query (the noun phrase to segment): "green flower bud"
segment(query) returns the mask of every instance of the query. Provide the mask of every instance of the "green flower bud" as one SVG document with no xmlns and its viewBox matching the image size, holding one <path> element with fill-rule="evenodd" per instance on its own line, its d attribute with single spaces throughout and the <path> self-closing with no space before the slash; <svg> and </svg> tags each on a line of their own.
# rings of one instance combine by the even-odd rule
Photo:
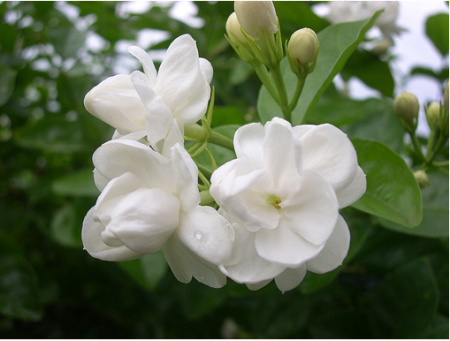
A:
<svg viewBox="0 0 450 341">
<path fill-rule="evenodd" d="M 278 31 L 278 20 L 274 6 L 272 1 L 235 1 L 234 8 L 239 22 L 245 32 L 249 35 L 256 39 L 262 38 L 265 34 L 272 35 Z"/>
<path fill-rule="evenodd" d="M 404 126 L 410 132 L 415 130 L 417 126 L 417 120 L 419 109 L 419 102 L 417 97 L 413 94 L 409 92 L 404 91 L 394 99 L 394 113 L 397 115 Z"/>
<path fill-rule="evenodd" d="M 287 49 L 286 49 L 291 68 L 295 74 L 304 74 L 312 72 L 315 66 L 319 47 L 319 42 L 317 36 L 314 31 L 308 28 L 303 28 L 293 33 L 287 45 Z"/>
<path fill-rule="evenodd" d="M 433 130 L 438 128 L 441 117 L 441 105 L 437 102 L 432 102 L 428 107 L 426 110 L 426 117 L 429 127 Z"/>
<path fill-rule="evenodd" d="M 425 171 L 421 170 L 414 172 L 414 176 L 420 188 L 423 188 L 429 185 L 429 180 L 428 176 Z"/>
</svg>

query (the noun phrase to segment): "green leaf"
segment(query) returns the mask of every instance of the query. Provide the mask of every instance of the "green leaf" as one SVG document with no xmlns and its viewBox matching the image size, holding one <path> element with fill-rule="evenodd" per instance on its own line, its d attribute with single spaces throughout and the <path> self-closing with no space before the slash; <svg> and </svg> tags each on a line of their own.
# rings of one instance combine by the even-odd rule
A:
<svg viewBox="0 0 450 341">
<path fill-rule="evenodd" d="M 362 339 L 369 338 L 367 327 L 367 319 L 363 311 L 356 309 L 341 309 L 328 312 L 322 315 L 317 315 L 309 327 L 310 332 L 314 338 L 319 339 Z"/>
<path fill-rule="evenodd" d="M 51 152 L 60 153 L 68 153 L 77 152 L 87 148 L 82 129 L 78 121 L 70 122 L 62 114 L 46 114 L 43 118 L 33 122 L 31 122 L 17 130 L 16 135 L 17 143 L 24 147 L 35 149 L 40 149 Z"/>
<path fill-rule="evenodd" d="M 77 215 L 77 211 L 74 205 L 68 204 L 59 209 L 54 216 L 51 223 L 51 235 L 53 239 L 59 243 L 64 246 L 78 248 L 82 248 L 81 235 L 82 222 L 84 215 L 80 220 Z"/>
<path fill-rule="evenodd" d="M 126 272 L 138 285 L 147 290 L 151 291 L 157 288 L 157 287 L 167 270 L 168 266 L 162 250 L 152 254 L 148 254 L 138 259 L 119 263 L 120 268 Z"/>
<path fill-rule="evenodd" d="M 381 224 L 388 229 L 403 233 L 426 237 L 449 237 L 449 185 L 448 176 L 442 173 L 435 172 L 428 174 L 430 183 L 430 185 L 422 189 L 423 207 L 423 220 L 418 226 L 413 229 L 403 227 L 403 226 L 386 220 L 380 219 Z"/>
<path fill-rule="evenodd" d="M 418 225 L 422 219 L 422 202 L 421 193 L 417 183 L 411 170 L 406 163 L 399 155 L 383 144 L 375 141 L 353 138 L 352 141 L 356 150 L 358 158 L 358 162 L 366 175 L 367 185 L 367 189 L 363 197 L 356 202 L 352 206 L 360 210 L 397 223 L 410 228 Z"/>
<path fill-rule="evenodd" d="M 17 72 L 17 71 L 3 64 L 0 64 L 0 85 L 1 83 L 0 90 L 0 106 L 4 105 L 9 99 L 13 93 L 15 87 L 15 83 Z"/>
<path fill-rule="evenodd" d="M 426 24 L 426 33 L 435 46 L 440 52 L 444 56 L 449 53 L 449 13 L 440 13 L 431 16 L 427 19 Z"/>
<path fill-rule="evenodd" d="M 431 324 L 424 337 L 424 339 L 448 339 L 449 337 L 449 318 L 442 315 L 437 314 Z"/>
<path fill-rule="evenodd" d="M 85 196 L 96 197 L 99 195 L 99 191 L 96 187 L 94 181 L 92 168 L 87 168 L 89 169 L 84 169 L 76 173 L 59 178 L 55 180 L 52 184 L 52 189 L 56 194 L 60 195 L 81 196 Z"/>
<path fill-rule="evenodd" d="M 0 257 L 0 313 L 13 318 L 36 321 L 40 319 L 42 315 L 42 304 L 39 297 L 37 278 L 31 266 L 22 257 L 9 255 Z"/>
<path fill-rule="evenodd" d="M 384 282 L 373 292 L 368 295 L 367 303 L 369 304 L 368 316 L 370 320 L 371 329 L 375 338 L 421 338 L 432 322 L 434 320 L 438 303 L 438 291 L 435 278 L 429 262 L 427 258 L 420 258 L 403 266 L 388 276 Z"/>
<path fill-rule="evenodd" d="M 294 125 L 302 123 L 305 117 L 307 117 L 320 97 L 331 83 L 334 77 L 343 67 L 345 63 L 350 56 L 364 37 L 365 33 L 370 29 L 378 16 L 382 12 L 377 12 L 372 18 L 362 21 L 343 23 L 328 26 L 322 31 L 318 35 L 320 46 L 319 52 L 315 69 L 307 78 L 297 106 L 292 113 L 292 122 Z M 283 117 L 282 112 L 278 105 L 272 98 L 266 88 L 262 86 L 259 93 L 257 107 L 262 123 L 264 123 L 276 116 Z M 291 98 L 295 90 L 297 78 L 291 71 L 286 58 L 284 58 L 281 64 L 281 70 L 288 94 L 288 98 Z"/>
<path fill-rule="evenodd" d="M 389 97 L 393 97 L 394 93 L 394 80 L 387 62 L 380 60 L 379 56 L 369 51 L 355 51 L 350 57 L 345 65 L 344 69 L 342 71 L 342 75 L 355 76 L 357 77 L 368 86 L 378 91 L 383 95 Z"/>
</svg>

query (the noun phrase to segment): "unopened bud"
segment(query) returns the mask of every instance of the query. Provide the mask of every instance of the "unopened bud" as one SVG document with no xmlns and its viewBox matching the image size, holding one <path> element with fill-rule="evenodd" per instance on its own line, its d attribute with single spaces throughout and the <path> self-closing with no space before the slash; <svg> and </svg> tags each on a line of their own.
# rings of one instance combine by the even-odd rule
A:
<svg viewBox="0 0 450 341">
<path fill-rule="evenodd" d="M 428 176 L 425 171 L 421 170 L 414 172 L 414 176 L 420 188 L 423 188 L 429 185 L 429 180 Z"/>
<path fill-rule="evenodd" d="M 274 6 L 272 1 L 235 1 L 234 6 L 238 21 L 245 32 L 254 38 L 259 39 L 265 34 L 272 35 L 278 31 L 278 20 Z"/>
<path fill-rule="evenodd" d="M 417 125 L 417 120 L 419 109 L 419 102 L 417 97 L 413 94 L 409 92 L 404 91 L 394 99 L 394 112 L 406 126 L 409 131 L 414 131 Z"/>
<path fill-rule="evenodd" d="M 436 102 L 432 102 L 428 107 L 426 110 L 426 118 L 430 129 L 435 129 L 439 127 L 439 123 L 441 118 L 441 106 L 440 104 Z"/>
<path fill-rule="evenodd" d="M 239 43 L 243 44 L 247 44 L 247 41 L 241 30 L 241 25 L 240 25 L 235 12 L 233 12 L 228 18 L 226 22 L 226 31 L 229 38 L 234 44 L 238 45 Z"/>
<path fill-rule="evenodd" d="M 293 33 L 287 45 L 287 53 L 292 71 L 296 74 L 304 74 L 312 72 L 315 66 L 319 47 L 319 42 L 317 36 L 314 31 L 308 28 L 303 28 Z"/>
</svg>

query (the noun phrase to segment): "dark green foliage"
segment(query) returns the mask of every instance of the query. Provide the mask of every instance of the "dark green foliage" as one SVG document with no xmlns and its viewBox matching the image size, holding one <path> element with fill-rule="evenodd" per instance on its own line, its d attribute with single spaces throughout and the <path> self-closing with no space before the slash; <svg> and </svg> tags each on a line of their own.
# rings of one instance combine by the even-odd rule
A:
<svg viewBox="0 0 450 341">
<path fill-rule="evenodd" d="M 92 153 L 114 133 L 111 128 L 85 111 L 83 97 L 93 86 L 112 74 L 117 55 L 115 48 L 117 41 L 128 40 L 135 44 L 140 29 L 151 28 L 169 31 L 170 37 L 152 48 L 164 50 L 179 34 L 190 33 L 197 42 L 200 56 L 210 59 L 214 69 L 215 105 L 213 124 L 215 129 L 231 137 L 238 126 L 256 120 L 260 83 L 250 68 L 239 60 L 224 38 L 226 19 L 233 10 L 233 2 L 197 2 L 198 14 L 205 22 L 204 28 L 195 29 L 168 16 L 170 7 L 154 4 L 146 13 L 119 15 L 120 2 L 83 2 L 64 3 L 78 13 L 78 19 L 69 19 L 60 9 L 61 2 L 0 2 L 0 211 L 3 225 L 0 229 L 0 338 L 393 338 L 448 338 L 448 178 L 436 169 L 430 174 L 431 185 L 423 190 L 423 221 L 421 225 L 417 190 L 409 197 L 384 197 L 376 188 L 368 194 L 385 201 L 372 206 L 363 201 L 358 206 L 380 217 L 372 216 L 350 207 L 342 211 L 351 231 L 352 241 L 348 257 L 343 265 L 331 273 L 322 275 L 309 274 L 297 289 L 281 294 L 273 282 L 256 293 L 231 281 L 222 289 L 212 289 L 194 281 L 187 285 L 176 281 L 160 253 L 120 264 L 99 261 L 90 257 L 82 248 L 80 233 L 83 218 L 99 196 L 92 179 Z M 345 131 L 353 140 L 368 170 L 374 168 L 364 157 L 375 153 L 388 161 L 388 172 L 373 185 L 380 186 L 387 180 L 397 187 L 408 186 L 414 178 L 395 151 L 410 156 L 411 150 L 405 148 L 401 128 L 392 113 L 391 100 L 385 97 L 358 101 L 342 97 L 331 88 L 317 86 L 304 93 L 308 105 L 293 116 L 297 121 L 307 115 L 309 123 L 331 122 Z M 350 56 L 368 26 L 360 21 L 352 38 L 335 51 L 335 59 L 323 73 L 323 81 L 332 82 L 327 77 L 343 68 L 344 75 L 355 76 L 388 98 L 394 93 L 389 64 L 364 50 Z M 309 2 L 276 2 L 276 8 L 285 40 L 297 29 L 307 25 L 326 38 L 320 47 L 326 50 L 328 22 L 312 13 Z M 441 26 L 448 22 L 448 15 L 438 14 L 427 21 L 427 32 L 440 53 L 448 53 L 448 38 L 441 41 Z M 87 49 L 86 39 L 93 31 L 107 42 L 99 51 Z M 219 164 L 234 157 L 233 153 L 220 147 L 210 146 Z M 414 72 L 428 74 L 442 82 L 449 74 L 418 68 Z M 196 161 L 210 168 L 209 156 L 204 152 L 196 157 Z M 392 164 L 398 165 L 407 176 L 397 179 Z M 372 68 L 379 70 L 383 81 L 372 74 Z"/>
</svg>

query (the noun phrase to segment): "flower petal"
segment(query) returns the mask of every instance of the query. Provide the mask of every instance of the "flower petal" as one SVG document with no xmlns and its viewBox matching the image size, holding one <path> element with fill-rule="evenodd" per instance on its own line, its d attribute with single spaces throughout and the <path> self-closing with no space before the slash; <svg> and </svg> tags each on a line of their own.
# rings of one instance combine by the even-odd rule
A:
<svg viewBox="0 0 450 341">
<path fill-rule="evenodd" d="M 178 199 L 173 195 L 159 189 L 142 188 L 122 197 L 116 201 L 112 212 L 108 212 L 109 223 L 106 228 L 119 239 L 130 249 L 138 253 L 144 254 L 156 252 L 161 249 L 178 225 L 179 219 L 180 204 Z M 100 209 L 97 209 L 97 214 L 101 214 Z"/>
<path fill-rule="evenodd" d="M 305 277 L 307 270 L 305 265 L 301 265 L 300 267 L 296 268 L 288 268 L 275 278 L 275 282 L 277 286 L 282 293 L 293 289 L 299 285 Z"/>
<path fill-rule="evenodd" d="M 213 76 L 213 70 L 212 66 L 210 62 L 204 58 L 199 58 L 199 62 L 200 68 L 202 72 L 205 76 L 208 83 L 208 84 L 211 83 Z"/>
<path fill-rule="evenodd" d="M 84 104 L 88 112 L 117 129 L 123 134 L 139 131 L 143 130 L 146 111 L 132 83 L 130 75 L 118 75 L 106 79 L 89 91 L 86 95 L 84 100 Z"/>
<path fill-rule="evenodd" d="M 268 284 L 273 280 L 271 279 L 269 279 L 264 281 L 253 283 L 246 283 L 246 285 L 249 290 L 256 291 L 262 288 Z"/>
<path fill-rule="evenodd" d="M 350 233 L 346 222 L 340 215 L 333 232 L 327 242 L 325 246 L 317 257 L 307 261 L 306 265 L 308 270 L 317 273 L 325 273 L 331 271 L 340 266 L 347 255 L 350 243 Z"/>
<path fill-rule="evenodd" d="M 290 124 L 284 120 L 278 118 L 266 123 L 265 128 L 265 136 L 263 144 L 264 164 L 271 186 L 274 190 L 276 195 L 282 198 L 289 196 L 293 193 L 298 192 L 301 170 L 302 150 L 299 139 L 293 135 Z"/>
<path fill-rule="evenodd" d="M 339 208 L 343 208 L 348 206 L 352 204 L 358 200 L 365 193 L 367 184 L 366 181 L 366 176 L 361 168 L 358 166 L 356 174 L 352 182 L 341 190 L 336 191 L 337 198 L 339 203 Z"/>
<path fill-rule="evenodd" d="M 184 124 L 175 118 L 173 118 L 168 131 L 167 135 L 163 140 L 159 142 L 162 146 L 158 146 L 158 150 L 160 150 L 161 154 L 168 159 L 170 159 L 171 151 L 174 145 L 179 144 L 182 146 L 184 145 Z"/>
<path fill-rule="evenodd" d="M 159 69 L 155 90 L 160 95 L 163 97 L 164 101 L 171 110 L 175 117 L 179 119 L 186 125 L 192 124 L 199 120 L 205 113 L 210 96 L 210 87 L 206 76 L 200 67 L 198 52 L 194 39 L 190 35 L 186 34 L 174 40 L 169 47 Z"/>
<path fill-rule="evenodd" d="M 221 271 L 230 278 L 239 283 L 257 283 L 269 280 L 269 281 L 282 272 L 285 268 L 284 266 L 273 263 L 262 258 L 257 252 L 255 246 L 255 233 L 249 232 L 245 227 L 238 224 L 233 224 L 235 231 L 235 241 L 231 256 L 225 263 L 220 266 Z"/>
<path fill-rule="evenodd" d="M 177 236 L 172 236 L 167 242 L 164 247 L 164 253 L 167 261 L 175 277 L 182 283 L 189 283 L 193 277 L 197 279 L 200 282 L 211 287 L 216 288 L 223 287 L 226 283 L 226 276 L 222 274 L 217 266 L 204 260 L 193 252 L 181 242 Z"/>
<path fill-rule="evenodd" d="M 84 248 L 92 257 L 106 261 L 123 261 L 135 259 L 140 257 L 143 255 L 131 250 L 124 245 L 113 247 L 106 245 L 101 239 L 100 235 L 104 230 L 104 226 L 100 222 L 94 221 L 94 208 L 91 208 L 84 219 L 83 223 L 81 236 Z"/>
<path fill-rule="evenodd" d="M 264 127 L 259 123 L 251 123 L 238 128 L 235 133 L 233 142 L 237 158 L 248 159 L 253 163 L 255 168 L 263 168 L 263 144 L 265 133 Z"/>
<path fill-rule="evenodd" d="M 157 74 L 156 69 L 152 60 L 149 54 L 141 48 L 137 46 L 133 46 L 128 48 L 128 52 L 138 59 L 142 65 L 146 76 L 148 79 L 149 84 L 152 89 L 155 86 Z"/>
<path fill-rule="evenodd" d="M 195 208 L 200 202 L 200 197 L 198 189 L 198 169 L 195 163 L 188 153 L 181 144 L 176 144 L 171 148 L 170 161 L 171 159 L 171 164 L 175 172 L 174 189 L 175 193 L 177 193 L 181 203 L 181 206 L 184 211 L 188 211 Z"/>
<path fill-rule="evenodd" d="M 229 222 L 214 209 L 208 206 L 199 206 L 187 212 L 183 212 L 180 217 L 180 223 L 176 233 L 177 236 L 183 244 L 196 254 L 207 261 L 217 265 L 221 263 L 230 256 L 234 239 L 234 231 Z"/>
<path fill-rule="evenodd" d="M 349 184 L 353 179 L 356 173 L 357 167 L 357 159 L 355 150 L 351 142 L 345 134 L 337 128 L 329 124 L 323 124 L 308 130 L 300 138 L 303 149 L 303 169 L 308 169 L 316 171 L 320 174 L 332 185 L 335 190 L 340 190 Z"/>
<path fill-rule="evenodd" d="M 261 229 L 256 232 L 255 241 L 256 252 L 263 258 L 270 262 L 287 267 L 292 266 L 297 266 L 314 257 L 320 252 L 323 246 L 317 246 L 310 243 L 294 232 L 287 226 L 281 223 L 277 229 L 270 230 L 266 229 Z"/>
<path fill-rule="evenodd" d="M 173 187 L 174 172 L 167 159 L 147 146 L 136 141 L 125 139 L 120 139 L 107 142 L 100 147 L 94 152 L 93 159 L 94 166 L 102 176 L 108 179 L 112 179 L 121 175 L 126 172 L 130 172 L 146 182 L 147 186 L 160 188 L 170 192 Z"/>
<path fill-rule="evenodd" d="M 334 228 L 338 215 L 338 202 L 334 191 L 330 184 L 320 175 L 311 171 L 304 171 L 300 184 L 300 189 L 295 197 L 289 202 L 282 202 L 280 205 L 285 213 L 285 218 L 281 223 L 287 226 L 307 241 L 312 244 L 319 246 L 324 244 L 331 234 Z"/>
</svg>

